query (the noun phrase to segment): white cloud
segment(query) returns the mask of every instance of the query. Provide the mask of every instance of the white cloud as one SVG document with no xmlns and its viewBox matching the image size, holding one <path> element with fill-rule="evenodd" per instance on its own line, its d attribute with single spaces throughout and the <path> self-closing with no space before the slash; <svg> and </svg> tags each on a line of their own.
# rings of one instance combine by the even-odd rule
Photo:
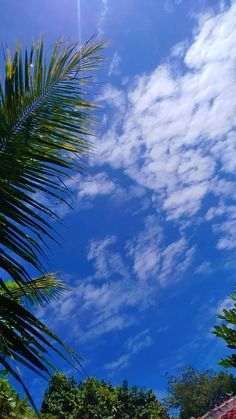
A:
<svg viewBox="0 0 236 419">
<path fill-rule="evenodd" d="M 120 111 L 125 111 L 126 102 L 122 91 L 121 91 L 110 84 L 107 84 L 104 88 L 102 94 L 97 97 L 97 101 L 103 102 L 104 101 L 111 105 Z"/>
<path fill-rule="evenodd" d="M 37 199 L 42 203 L 54 211 L 59 217 L 63 217 L 73 209 L 76 210 L 80 208 L 88 208 L 92 207 L 94 199 L 100 197 L 106 197 L 119 203 L 120 199 L 125 200 L 134 198 L 137 195 L 135 187 L 125 190 L 115 181 L 108 178 L 108 175 L 104 171 L 91 176 L 81 176 L 80 174 L 66 179 L 64 183 L 67 189 L 68 194 L 65 198 L 69 205 L 64 202 L 55 199 L 53 200 L 44 193 L 37 193 Z"/>
<path fill-rule="evenodd" d="M 214 228 L 216 232 L 222 236 L 218 241 L 217 246 L 218 249 L 228 249 L 228 250 L 236 248 L 236 219 L 232 220 L 227 220 L 219 224 L 214 224 Z"/>
<path fill-rule="evenodd" d="M 127 352 L 122 355 L 116 360 L 109 363 L 105 365 L 105 369 L 111 370 L 122 369 L 126 367 L 130 364 L 132 356 L 137 354 L 145 348 L 149 347 L 152 343 L 152 340 L 149 334 L 149 332 L 147 329 L 143 331 L 134 336 L 129 338 L 126 345 L 127 351 Z"/>
<path fill-rule="evenodd" d="M 73 329 L 73 335 L 76 336 L 79 342 L 83 342 L 92 340 L 110 332 L 119 331 L 129 327 L 135 323 L 135 318 L 134 313 L 141 311 L 153 300 L 153 291 L 152 287 L 138 282 L 132 275 L 121 256 L 121 255 L 112 248 L 116 242 L 116 236 L 105 237 L 105 240 L 92 241 L 88 249 L 88 258 L 93 264 L 96 272 L 91 276 L 78 281 L 77 285 L 74 283 L 72 290 L 64 296 L 59 305 L 53 303 L 53 316 L 52 323 L 56 322 L 56 327 L 59 319 L 61 324 L 69 319 Z M 48 317 L 44 310 L 41 314 L 45 319 Z M 85 323 L 82 319 L 86 319 Z"/>
<path fill-rule="evenodd" d="M 125 267 L 121 257 L 119 253 L 115 252 L 111 252 L 107 249 L 111 246 L 116 242 L 116 236 L 109 236 L 102 240 L 94 240 L 90 242 L 90 244 L 87 255 L 87 259 L 94 262 L 94 265 L 96 269 L 95 277 L 102 280 L 109 278 L 113 274 L 117 274 L 125 278 L 129 275 Z"/>
<path fill-rule="evenodd" d="M 234 18 L 235 16 L 235 7 L 233 7 L 228 11 L 217 15 L 205 22 L 198 35 L 197 35 L 193 44 L 188 51 L 185 58 L 185 62 L 190 68 L 199 69 L 203 69 L 203 75 L 206 74 L 205 71 L 210 69 L 212 64 L 221 62 L 227 71 L 232 66 L 233 62 L 227 63 L 229 57 L 229 53 L 232 52 L 232 57 L 234 57 L 236 52 L 236 48 L 234 40 L 235 24 Z M 208 67 L 204 69 L 204 64 Z M 226 85 L 229 83 L 226 79 Z M 213 45 L 216 48 L 212 48 Z"/>
<path fill-rule="evenodd" d="M 129 351 L 133 354 L 137 354 L 138 353 L 146 347 L 150 346 L 152 344 L 152 340 L 149 334 L 149 332 L 147 329 L 139 333 L 133 337 L 130 337 L 127 343 L 127 347 Z"/>
<path fill-rule="evenodd" d="M 174 57 L 180 57 L 180 58 L 184 57 L 185 53 L 187 49 L 188 45 L 187 41 L 183 41 L 174 45 L 174 46 L 171 50 L 171 55 Z"/>
<path fill-rule="evenodd" d="M 129 365 L 130 361 L 130 354 L 126 354 L 128 353 L 121 355 L 118 359 L 112 362 L 105 365 L 105 368 L 109 370 L 114 370 L 122 368 L 124 368 Z"/>
<path fill-rule="evenodd" d="M 113 55 L 113 57 L 110 64 L 109 69 L 108 75 L 110 76 L 112 75 L 116 75 L 120 74 L 120 69 L 119 69 L 121 61 L 122 61 L 121 57 L 118 53 L 117 50 Z"/>
<path fill-rule="evenodd" d="M 137 276 L 141 280 L 147 279 L 154 276 L 157 272 L 160 260 L 160 245 L 163 235 L 162 230 L 158 222 L 158 219 L 152 216 L 148 216 L 145 221 L 145 228 L 143 232 L 139 234 L 136 238 L 128 242 L 127 247 L 127 252 L 131 257 L 133 261 L 133 271 Z"/>
<path fill-rule="evenodd" d="M 226 205 L 224 202 L 220 201 L 218 207 L 210 207 L 206 214 L 205 218 L 209 221 L 214 220 L 213 227 L 214 231 L 219 237 L 217 245 L 217 249 L 234 249 L 236 246 L 236 207 L 232 205 Z M 225 191 L 221 193 L 227 193 L 227 190 L 225 190 Z M 234 192 L 232 190 L 232 195 Z"/>
<path fill-rule="evenodd" d="M 192 43 L 187 49 L 183 59 L 184 68 L 177 73 L 170 62 L 157 67 L 152 73 L 137 76 L 120 90 L 109 85 L 105 88 L 102 99 L 114 108 L 114 119 L 108 131 L 104 133 L 99 143 L 96 164 L 108 163 L 115 169 L 119 168 L 138 184 L 152 191 L 165 213 L 167 219 L 182 222 L 184 218 L 195 216 L 202 209 L 206 197 L 210 194 L 217 198 L 222 197 L 224 205 L 228 205 L 227 198 L 236 198 L 235 190 L 232 195 L 233 182 L 226 179 L 227 174 L 235 174 L 235 158 L 236 136 L 234 128 L 236 124 L 236 89 L 235 76 L 236 46 L 235 42 L 236 32 L 236 5 L 226 11 L 203 21 Z M 229 224 L 221 228 L 218 248 L 232 248 L 232 240 L 229 236 Z M 152 265 L 155 255 L 151 253 L 147 257 L 147 268 Z M 183 45 L 177 46 L 174 54 L 183 55 Z M 215 228 L 218 235 L 220 230 Z"/>
<path fill-rule="evenodd" d="M 177 219 L 186 214 L 186 213 L 191 216 L 197 213 L 201 206 L 202 199 L 206 194 L 208 190 L 208 182 L 202 182 L 195 185 L 192 185 L 188 187 L 182 187 L 182 189 L 177 190 L 172 193 L 165 201 L 163 208 L 168 211 L 168 215 L 167 219 Z"/>
<path fill-rule="evenodd" d="M 173 12 L 178 5 L 183 1 L 181 0 L 164 0 L 164 8 L 167 13 L 169 13 Z"/>
<path fill-rule="evenodd" d="M 92 198 L 99 195 L 109 195 L 113 193 L 117 189 L 117 185 L 112 181 L 108 179 L 106 174 L 104 173 L 99 173 L 89 178 L 85 178 L 83 181 L 79 183 L 78 188 L 79 186 L 78 195 L 78 199 L 88 198 Z"/>
<path fill-rule="evenodd" d="M 183 237 L 178 240 L 174 241 L 167 245 L 164 239 L 163 231 L 158 223 L 158 218 L 152 216 L 146 217 L 144 231 L 127 244 L 127 251 L 133 260 L 133 271 L 141 281 L 154 279 L 158 283 L 165 286 L 173 281 L 180 280 L 193 261 L 195 248 L 188 245 L 186 238 Z"/>
<path fill-rule="evenodd" d="M 101 0 L 101 12 L 98 21 L 98 33 L 100 36 L 104 35 L 104 26 L 106 18 L 109 8 L 108 3 L 109 5 L 109 0 Z"/>
<path fill-rule="evenodd" d="M 191 266 L 193 259 L 195 250 L 194 247 L 189 247 L 186 239 L 182 238 L 170 244 L 162 253 L 162 266 L 160 272 L 159 281 L 164 285 L 169 284 L 171 279 L 180 280 L 187 269 Z"/>
<path fill-rule="evenodd" d="M 219 306 L 218 304 L 217 312 L 218 314 L 222 314 L 224 309 L 228 310 L 234 307 L 235 303 L 235 301 L 230 300 L 232 299 L 226 298 L 224 300 L 220 301 Z"/>
<path fill-rule="evenodd" d="M 98 342 L 100 337 L 108 333 L 121 331 L 135 324 L 137 316 L 144 312 L 157 301 L 163 285 L 167 286 L 175 281 L 181 280 L 192 262 L 194 254 L 194 248 L 188 245 L 186 239 L 182 237 L 166 245 L 158 217 L 148 216 L 145 220 L 143 229 L 132 241 L 128 241 L 122 245 L 114 235 L 98 240 L 92 240 L 89 244 L 87 251 L 87 258 L 94 268 L 94 273 L 88 277 L 73 281 L 73 288 L 64 295 L 59 304 L 53 304 L 53 317 L 50 322 L 60 326 L 65 322 L 70 321 L 71 327 L 70 332 L 81 342 L 93 341 L 95 337 Z M 140 335 L 136 338 L 129 340 L 127 348 L 133 353 L 149 343 L 149 339 Z M 47 311 L 41 311 L 40 316 L 48 319 Z M 119 250 L 120 246 L 124 247 L 126 253 L 122 254 Z"/>
<path fill-rule="evenodd" d="M 213 270 L 212 266 L 210 262 L 204 261 L 206 262 L 204 262 L 197 267 L 194 272 L 196 274 L 206 274 L 204 275 L 210 274 L 214 271 Z"/>
<path fill-rule="evenodd" d="M 220 0 L 220 11 L 223 12 L 227 7 L 228 5 L 227 2 L 228 4 L 227 0 Z"/>
</svg>

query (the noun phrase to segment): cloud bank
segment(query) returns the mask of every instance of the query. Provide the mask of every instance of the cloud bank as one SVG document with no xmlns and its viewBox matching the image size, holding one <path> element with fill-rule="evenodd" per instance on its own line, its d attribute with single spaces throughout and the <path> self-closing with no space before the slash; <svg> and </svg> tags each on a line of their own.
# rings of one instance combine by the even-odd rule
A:
<svg viewBox="0 0 236 419">
<path fill-rule="evenodd" d="M 175 48 L 174 58 L 159 66 L 151 73 L 137 76 L 120 89 L 111 85 L 106 86 L 100 100 L 105 102 L 113 112 L 112 123 L 99 140 L 95 164 L 108 164 L 115 169 L 120 169 L 132 180 L 153 193 L 153 200 L 164 212 L 166 220 L 172 220 L 178 223 L 197 215 L 203 210 L 202 221 L 213 221 L 213 230 L 218 236 L 218 249 L 231 249 L 235 247 L 236 213 L 232 203 L 236 198 L 234 182 L 236 165 L 236 135 L 235 131 L 236 117 L 236 46 L 235 42 L 236 32 L 236 5 L 228 10 L 208 19 L 201 26 L 191 45 L 183 52 L 183 48 Z M 217 204 L 216 209 L 210 205 L 206 208 L 205 203 L 207 197 L 213 197 Z M 219 208 L 225 208 L 224 219 L 219 223 Z"/>
</svg>

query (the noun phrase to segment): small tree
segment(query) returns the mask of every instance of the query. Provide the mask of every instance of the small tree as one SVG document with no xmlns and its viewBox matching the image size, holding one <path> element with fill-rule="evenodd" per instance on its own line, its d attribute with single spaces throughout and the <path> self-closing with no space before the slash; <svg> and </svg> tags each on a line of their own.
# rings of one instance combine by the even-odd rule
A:
<svg viewBox="0 0 236 419">
<path fill-rule="evenodd" d="M 198 417 L 205 414 L 208 411 L 219 405 L 231 396 L 236 394 L 236 379 L 232 374 L 228 374 L 224 372 L 216 373 L 211 370 L 208 370 L 204 372 L 200 372 L 190 366 L 184 370 L 178 377 L 170 377 L 168 383 L 169 397 L 166 398 L 166 403 L 169 408 L 176 408 L 180 410 L 180 419 L 188 419 L 192 417 Z"/>
</svg>

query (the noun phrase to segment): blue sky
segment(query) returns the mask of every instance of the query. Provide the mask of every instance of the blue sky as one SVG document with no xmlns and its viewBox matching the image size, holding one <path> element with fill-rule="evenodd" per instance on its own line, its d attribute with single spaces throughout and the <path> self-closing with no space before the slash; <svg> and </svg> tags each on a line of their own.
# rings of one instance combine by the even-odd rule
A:
<svg viewBox="0 0 236 419">
<path fill-rule="evenodd" d="M 90 157 L 86 176 L 75 176 L 67 181 L 72 193 L 73 211 L 65 206 L 56 206 L 65 226 L 56 227 L 63 237 L 62 248 L 52 243 L 48 271 L 57 271 L 71 287 L 71 291 L 50 308 L 39 308 L 38 315 L 83 356 L 87 374 L 110 380 L 116 384 L 127 378 L 130 383 L 152 388 L 161 396 L 165 393 L 166 373 L 175 374 L 181 368 L 190 364 L 200 369 L 217 368 L 217 361 L 227 353 L 226 347 L 211 334 L 212 325 L 216 322 L 216 314 L 228 303 L 226 296 L 232 293 L 234 284 L 236 236 L 235 183 L 236 156 L 235 152 L 236 98 L 235 68 L 236 52 L 236 5 L 229 1 L 197 0 L 193 2 L 186 0 L 81 0 L 80 4 L 73 0 L 45 1 L 17 0 L 2 0 L 0 23 L 0 36 L 3 43 L 12 46 L 16 39 L 26 43 L 44 33 L 49 47 L 61 33 L 75 41 L 80 33 L 84 42 L 94 33 L 110 41 L 103 70 L 98 73 L 97 80 L 101 85 L 93 94 L 102 107 L 99 116 L 100 120 L 93 143 L 95 151 Z M 44 389 L 40 379 L 31 378 L 34 397 L 39 397 L 38 389 Z"/>
</svg>

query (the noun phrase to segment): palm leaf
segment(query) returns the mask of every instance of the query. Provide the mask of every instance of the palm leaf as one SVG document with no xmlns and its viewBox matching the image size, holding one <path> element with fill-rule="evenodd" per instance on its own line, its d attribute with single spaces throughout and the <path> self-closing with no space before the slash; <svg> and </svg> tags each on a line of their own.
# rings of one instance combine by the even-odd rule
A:
<svg viewBox="0 0 236 419">
<path fill-rule="evenodd" d="M 44 43 L 43 39 L 36 43 L 23 55 L 21 47 L 17 45 L 12 59 L 8 50 L 5 60 L 5 81 L 0 84 L 0 233 L 0 269 L 21 285 L 29 278 L 26 262 L 43 273 L 43 260 L 46 256 L 44 249 L 44 237 L 55 237 L 49 218 L 56 215 L 34 195 L 38 191 L 54 199 L 65 200 L 66 187 L 62 179 L 73 171 L 81 172 L 90 145 L 88 139 L 91 135 L 91 128 L 94 121 L 91 113 L 97 107 L 86 98 L 86 92 L 91 82 L 88 72 L 97 68 L 101 61 L 101 49 L 105 46 L 93 38 L 79 49 L 77 43 L 65 45 L 60 39 L 56 44 L 49 58 L 44 52 Z M 0 283 L 3 288 L 5 283 L 0 277 Z"/>
<path fill-rule="evenodd" d="M 9 296 L 10 292 L 11 297 L 19 302 L 24 303 L 24 301 L 28 301 L 32 304 L 36 304 L 48 303 L 52 301 L 57 301 L 58 299 L 64 291 L 68 290 L 64 283 L 57 278 L 55 273 L 50 273 L 31 280 L 24 284 L 19 286 L 18 284 L 12 281 L 6 281 L 5 284 L 9 292 L 9 294 L 4 288 L 0 289 L 0 295 Z"/>
<path fill-rule="evenodd" d="M 3 288 L 0 291 L 0 328 L 1 332 L 0 345 L 0 362 L 7 370 L 22 386 L 33 407 L 36 408 L 27 386 L 23 381 L 17 367 L 15 367 L 15 363 L 20 364 L 46 379 L 51 372 L 56 370 L 55 366 L 49 361 L 48 356 L 50 351 L 54 351 L 74 367 L 80 367 L 80 358 L 66 345 L 48 328 L 33 315 L 25 306 L 24 301 L 28 301 L 33 304 L 52 301 L 56 299 L 67 289 L 63 283 L 57 279 L 55 274 L 49 274 L 36 278 L 20 286 L 16 283 L 12 281 L 6 281 L 5 285 L 8 291 Z M 55 345 L 59 345 L 60 349 Z"/>
<path fill-rule="evenodd" d="M 33 406 L 35 406 L 27 387 L 24 383 L 15 365 L 15 361 L 29 368 L 36 373 L 46 379 L 50 375 L 52 371 L 56 371 L 55 367 L 49 360 L 48 356 L 51 351 L 56 353 L 68 362 L 75 368 L 80 369 L 80 358 L 66 345 L 48 328 L 34 316 L 31 312 L 14 300 L 4 295 L 0 295 L 0 362 L 7 370 L 23 387 Z"/>
</svg>

